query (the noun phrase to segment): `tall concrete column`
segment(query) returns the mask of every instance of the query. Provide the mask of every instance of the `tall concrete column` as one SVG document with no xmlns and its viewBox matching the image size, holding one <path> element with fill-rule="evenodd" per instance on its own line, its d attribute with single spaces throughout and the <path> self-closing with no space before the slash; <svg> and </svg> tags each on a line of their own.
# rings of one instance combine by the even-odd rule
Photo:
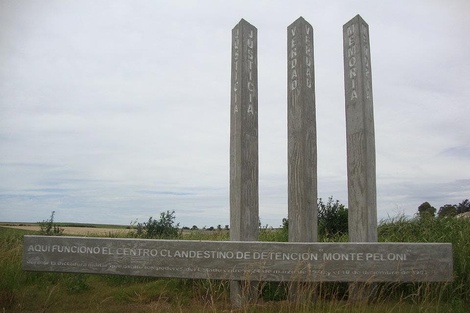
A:
<svg viewBox="0 0 470 313">
<path fill-rule="evenodd" d="M 243 19 L 232 29 L 231 111 L 230 146 L 230 241 L 254 241 L 258 239 L 259 223 L 258 164 L 258 98 L 257 65 L 257 29 Z M 231 298 L 234 305 L 239 306 L 246 301 L 251 301 L 255 296 L 255 288 L 251 283 L 233 281 L 231 285 Z"/>
<path fill-rule="evenodd" d="M 288 98 L 288 203 L 289 241 L 298 242 L 312 242 L 317 240 L 317 152 L 314 71 L 313 36 L 313 27 L 301 17 L 287 27 L 288 37 L 288 72 L 288 86 L 287 90 Z"/>
<path fill-rule="evenodd" d="M 371 67 L 369 33 L 368 24 L 358 15 L 343 26 L 343 40 L 344 62 L 347 147 L 348 195 L 348 223 L 350 242 L 377 242 L 376 172 L 375 145 Z M 349 288 L 349 301 L 372 301 L 376 292 L 376 285 L 364 283 L 350 283 Z"/>
<path fill-rule="evenodd" d="M 377 218 L 376 185 L 375 139 L 374 124 L 371 67 L 369 35 L 369 28 L 367 23 L 358 15 L 343 26 L 343 38 L 344 60 L 347 146 L 348 194 L 349 233 L 351 242 L 377 242 Z"/>
</svg>

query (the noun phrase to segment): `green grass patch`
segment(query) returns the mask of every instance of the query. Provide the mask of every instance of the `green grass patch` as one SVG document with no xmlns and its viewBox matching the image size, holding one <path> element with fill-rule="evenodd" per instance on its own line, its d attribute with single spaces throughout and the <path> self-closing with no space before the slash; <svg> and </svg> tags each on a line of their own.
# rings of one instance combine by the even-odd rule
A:
<svg viewBox="0 0 470 313">
<path fill-rule="evenodd" d="M 316 301 L 287 301 L 288 297 L 289 283 L 260 283 L 260 299 L 258 303 L 245 305 L 235 311 L 231 308 L 228 282 L 224 281 L 138 277 L 107 275 L 93 275 L 37 272 L 24 272 L 21 268 L 21 261 L 23 236 L 33 232 L 0 227 L 0 311 L 9 312 L 167 312 L 271 312 L 401 312 L 467 312 L 470 304 L 470 246 L 467 241 L 470 236 L 470 220 L 453 218 L 409 219 L 400 217 L 379 223 L 379 242 L 449 242 L 453 245 L 454 279 L 452 283 L 383 283 L 373 285 L 377 290 L 377 297 L 373 303 L 347 301 L 348 283 L 324 283 L 310 284 L 306 286 Z M 181 238 L 191 240 L 229 240 L 229 233 L 224 230 L 218 231 L 194 230 L 184 232 Z M 287 234 L 285 229 L 271 229 L 266 227 L 260 230 L 259 240 L 270 241 L 287 241 Z M 332 237 L 323 236 L 319 239 L 324 242 L 347 241 L 347 235 L 337 235 Z"/>
</svg>

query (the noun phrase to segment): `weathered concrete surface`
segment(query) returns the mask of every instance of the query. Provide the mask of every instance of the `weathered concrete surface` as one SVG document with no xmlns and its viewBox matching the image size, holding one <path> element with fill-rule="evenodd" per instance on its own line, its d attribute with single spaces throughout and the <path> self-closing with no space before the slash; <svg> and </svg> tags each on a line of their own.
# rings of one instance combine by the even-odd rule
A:
<svg viewBox="0 0 470 313">
<path fill-rule="evenodd" d="M 287 90 L 288 98 L 288 203 L 289 241 L 296 242 L 310 242 L 317 241 L 317 148 L 314 68 L 313 37 L 313 27 L 301 17 L 287 27 L 288 63 L 288 86 Z"/>
<path fill-rule="evenodd" d="M 344 60 L 347 148 L 348 192 L 349 237 L 351 242 L 377 242 L 377 215 L 375 141 L 372 86 L 369 34 L 369 28 L 363 19 L 358 15 L 343 26 L 343 38 Z"/>
<path fill-rule="evenodd" d="M 452 281 L 452 244 L 380 243 L 312 243 L 239 242 L 166 240 L 121 239 L 78 237 L 24 236 L 23 269 L 29 271 L 71 272 L 80 273 L 109 274 L 143 276 L 256 281 L 290 281 L 309 282 L 332 281 L 366 282 L 425 281 Z"/>
<path fill-rule="evenodd" d="M 246 21 L 242 19 L 232 30 L 232 61 L 230 147 L 230 240 L 257 240 L 259 227 L 258 164 L 258 94 L 257 71 L 257 29 Z"/>
<path fill-rule="evenodd" d="M 238 241 L 257 240 L 259 227 L 259 198 L 258 177 L 259 173 L 258 156 L 258 93 L 257 70 L 257 29 L 243 19 L 232 29 L 232 59 L 231 94 L 230 155 L 230 239 Z M 234 306 L 241 307 L 243 303 L 256 301 L 258 287 L 251 283 L 236 281 L 232 281 L 230 285 L 231 301 Z"/>
</svg>

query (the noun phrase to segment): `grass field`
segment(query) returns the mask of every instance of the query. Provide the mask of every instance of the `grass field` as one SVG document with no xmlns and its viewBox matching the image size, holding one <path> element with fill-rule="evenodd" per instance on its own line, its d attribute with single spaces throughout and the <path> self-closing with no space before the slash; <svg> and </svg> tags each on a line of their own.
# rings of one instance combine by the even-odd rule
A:
<svg viewBox="0 0 470 313">
<path fill-rule="evenodd" d="M 23 272 L 21 268 L 22 236 L 35 231 L 0 227 L 0 309 L 4 312 L 199 312 L 379 312 L 470 312 L 470 246 L 467 242 L 470 237 L 470 219 L 450 219 L 408 220 L 399 218 L 380 225 L 379 230 L 380 241 L 399 242 L 451 242 L 453 246 L 454 272 L 454 282 L 448 284 L 428 283 L 378 284 L 378 296 L 374 302 L 347 302 L 347 285 L 343 283 L 323 283 L 313 284 L 308 287 L 315 295 L 315 301 L 287 301 L 287 285 L 283 283 L 262 283 L 260 300 L 255 304 L 247 304 L 238 309 L 232 308 L 230 303 L 228 282 L 224 281 L 130 277 L 126 276 Z M 204 240 L 228 240 L 227 232 L 207 232 L 195 231 L 183 233 L 184 239 Z M 278 241 L 286 239 L 280 230 L 265 230 L 261 230 L 260 239 Z M 107 231 L 101 236 L 117 236 L 114 228 L 104 227 Z M 340 238 L 322 238 L 323 241 L 348 240 L 344 236 Z M 98 235 L 87 230 L 82 235 Z M 118 233 L 123 237 L 127 233 Z"/>
<path fill-rule="evenodd" d="M 108 236 L 111 234 L 114 236 L 123 236 L 127 235 L 130 231 L 130 229 L 115 227 L 109 226 L 111 225 L 106 225 L 106 227 L 96 227 L 84 226 L 86 227 L 78 226 L 61 226 L 62 229 L 64 229 L 64 234 L 70 235 L 87 236 Z M 39 232 L 41 226 L 35 225 L 27 225 L 23 224 L 22 226 L 18 225 L 4 226 L 2 227 L 14 229 L 23 230 L 34 232 Z"/>
</svg>

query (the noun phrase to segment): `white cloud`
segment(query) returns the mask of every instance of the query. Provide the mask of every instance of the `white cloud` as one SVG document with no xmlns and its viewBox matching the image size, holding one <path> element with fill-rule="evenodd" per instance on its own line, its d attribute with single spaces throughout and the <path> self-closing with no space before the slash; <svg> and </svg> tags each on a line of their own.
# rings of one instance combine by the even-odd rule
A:
<svg viewBox="0 0 470 313">
<path fill-rule="evenodd" d="M 256 2 L 186 1 L 166 2 L 124 1 L 6 1 L 0 3 L 0 220 L 38 221 L 47 218 L 54 209 L 58 220 L 126 224 L 136 218 L 142 220 L 166 210 L 175 210 L 177 218 L 183 226 L 228 224 L 230 45 L 231 30 L 242 17 L 258 28 L 259 102 L 260 216 L 263 224 L 279 225 L 287 211 L 286 27 L 301 15 L 312 24 L 314 30 L 318 152 L 318 175 L 319 196 L 325 199 L 332 196 L 347 204 L 346 161 L 342 42 L 342 25 L 359 13 L 370 25 L 377 157 L 377 181 L 379 216 L 395 215 L 397 211 L 412 215 L 423 201 L 429 201 L 436 207 L 449 203 L 458 203 L 469 196 L 468 174 L 470 170 L 468 127 L 470 89 L 467 78 L 470 62 L 464 53 L 470 49 L 466 32 L 470 25 L 465 13 L 470 7 L 465 1 L 384 2 L 379 6 L 372 2 L 329 1 L 300 1 L 294 5 L 282 1 Z"/>
</svg>

